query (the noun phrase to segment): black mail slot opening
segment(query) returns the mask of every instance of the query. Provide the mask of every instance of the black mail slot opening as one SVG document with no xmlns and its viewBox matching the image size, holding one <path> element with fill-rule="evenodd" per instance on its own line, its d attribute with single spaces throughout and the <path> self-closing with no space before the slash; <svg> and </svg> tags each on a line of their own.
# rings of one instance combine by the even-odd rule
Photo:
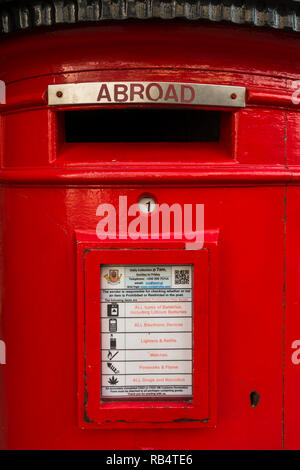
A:
<svg viewBox="0 0 300 470">
<path fill-rule="evenodd" d="M 218 142 L 220 138 L 220 132 L 221 112 L 192 109 L 162 109 L 136 108 L 134 109 L 111 109 L 68 111 L 64 113 L 65 117 L 65 142 L 70 143 L 98 143 L 171 142 Z"/>
</svg>

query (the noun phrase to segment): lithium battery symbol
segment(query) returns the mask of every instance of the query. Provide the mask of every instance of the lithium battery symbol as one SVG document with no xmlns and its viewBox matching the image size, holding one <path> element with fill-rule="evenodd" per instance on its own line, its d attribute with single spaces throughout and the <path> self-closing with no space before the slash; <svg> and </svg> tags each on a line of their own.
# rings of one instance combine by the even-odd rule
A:
<svg viewBox="0 0 300 470">
<path fill-rule="evenodd" d="M 119 314 L 119 308 L 118 304 L 114 303 L 112 304 L 108 304 L 107 307 L 107 316 L 111 317 L 114 316 L 118 316 Z"/>
</svg>

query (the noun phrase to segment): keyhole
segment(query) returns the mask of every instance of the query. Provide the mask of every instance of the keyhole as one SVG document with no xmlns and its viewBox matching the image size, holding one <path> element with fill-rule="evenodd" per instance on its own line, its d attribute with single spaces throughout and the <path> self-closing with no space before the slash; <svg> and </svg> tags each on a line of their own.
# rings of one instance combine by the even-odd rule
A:
<svg viewBox="0 0 300 470">
<path fill-rule="evenodd" d="M 260 399 L 260 395 L 256 391 L 252 391 L 250 394 L 250 403 L 251 407 L 256 408 L 259 403 Z"/>
</svg>

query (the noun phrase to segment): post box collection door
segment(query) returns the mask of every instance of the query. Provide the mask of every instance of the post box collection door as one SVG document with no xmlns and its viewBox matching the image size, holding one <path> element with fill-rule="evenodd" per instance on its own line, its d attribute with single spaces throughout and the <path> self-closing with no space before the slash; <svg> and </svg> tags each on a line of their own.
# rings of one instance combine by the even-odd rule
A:
<svg viewBox="0 0 300 470">
<path fill-rule="evenodd" d="M 299 113 L 296 82 L 300 66 L 293 58 L 299 48 L 296 34 L 222 24 L 157 21 L 80 25 L 20 32 L 4 38 L 0 44 L 0 78 L 5 85 L 6 102 L 1 105 L 1 264 L 2 270 L 0 335 L 2 350 L 0 369 L 1 401 L 1 444 L 2 448 L 139 449 L 263 449 L 300 448 L 297 424 L 300 414 L 297 392 L 299 385 L 299 281 L 299 145 L 298 141 Z"/>
</svg>

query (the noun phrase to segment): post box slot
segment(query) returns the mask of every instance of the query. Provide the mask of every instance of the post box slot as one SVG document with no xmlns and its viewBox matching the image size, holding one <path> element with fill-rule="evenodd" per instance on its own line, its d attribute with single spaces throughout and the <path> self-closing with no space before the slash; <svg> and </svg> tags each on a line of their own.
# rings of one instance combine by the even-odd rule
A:
<svg viewBox="0 0 300 470">
<path fill-rule="evenodd" d="M 65 143 L 110 143 L 175 142 L 218 142 L 220 138 L 220 132 L 221 112 L 195 109 L 136 108 L 132 109 L 111 109 L 68 111 L 64 112 L 65 124 Z"/>
</svg>

